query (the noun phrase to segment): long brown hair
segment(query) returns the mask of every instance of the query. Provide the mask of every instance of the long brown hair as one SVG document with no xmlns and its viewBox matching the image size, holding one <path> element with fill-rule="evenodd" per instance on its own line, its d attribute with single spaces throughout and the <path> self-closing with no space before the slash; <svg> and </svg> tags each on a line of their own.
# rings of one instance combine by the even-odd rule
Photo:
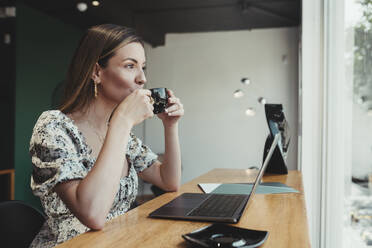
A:
<svg viewBox="0 0 372 248">
<path fill-rule="evenodd" d="M 138 42 L 144 45 L 142 39 L 137 35 L 133 29 L 113 24 L 104 24 L 89 28 L 81 40 L 75 52 L 68 71 L 62 102 L 59 108 L 63 113 L 70 113 L 84 109 L 94 98 L 94 84 L 91 78 L 96 62 L 103 68 L 106 67 L 109 59 L 114 56 L 116 51 L 120 48 L 132 42 Z"/>
</svg>

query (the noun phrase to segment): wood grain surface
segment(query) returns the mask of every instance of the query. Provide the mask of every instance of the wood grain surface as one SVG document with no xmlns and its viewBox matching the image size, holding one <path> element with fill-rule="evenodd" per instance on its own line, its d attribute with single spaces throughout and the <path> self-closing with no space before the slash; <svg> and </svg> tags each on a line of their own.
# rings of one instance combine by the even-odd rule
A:
<svg viewBox="0 0 372 248">
<path fill-rule="evenodd" d="M 257 174 L 257 170 L 227 169 L 215 169 L 183 185 L 178 192 L 164 194 L 106 223 L 104 229 L 99 231 L 91 231 L 80 235 L 58 246 L 59 248 L 66 247 L 177 247 L 189 247 L 181 235 L 210 224 L 208 222 L 156 219 L 149 218 L 147 214 L 185 192 L 201 192 L 196 183 L 240 183 L 253 182 Z M 239 222 L 235 226 L 251 229 L 265 230 L 269 231 L 268 239 L 262 247 L 286 248 L 291 247 L 310 247 L 308 228 L 302 180 L 302 174 L 298 171 L 290 171 L 288 175 L 265 175 L 262 182 L 280 182 L 297 189 L 301 193 L 271 194 L 265 195 L 257 193 L 247 206 Z"/>
</svg>

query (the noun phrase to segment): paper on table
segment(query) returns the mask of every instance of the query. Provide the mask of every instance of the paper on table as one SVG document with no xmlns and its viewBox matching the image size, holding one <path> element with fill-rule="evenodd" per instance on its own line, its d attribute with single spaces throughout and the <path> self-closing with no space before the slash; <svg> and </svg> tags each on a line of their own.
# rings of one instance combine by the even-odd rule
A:
<svg viewBox="0 0 372 248">
<path fill-rule="evenodd" d="M 217 187 L 221 185 L 222 184 L 212 183 L 199 183 L 198 185 L 204 193 L 209 193 L 216 189 Z"/>
<path fill-rule="evenodd" d="M 253 184 L 221 184 L 205 183 L 203 184 L 198 184 L 201 189 L 206 193 L 235 194 L 248 194 L 251 192 Z M 256 192 L 258 194 L 265 194 L 286 193 L 298 193 L 298 191 L 284 184 L 275 182 L 269 182 L 258 185 Z"/>
</svg>

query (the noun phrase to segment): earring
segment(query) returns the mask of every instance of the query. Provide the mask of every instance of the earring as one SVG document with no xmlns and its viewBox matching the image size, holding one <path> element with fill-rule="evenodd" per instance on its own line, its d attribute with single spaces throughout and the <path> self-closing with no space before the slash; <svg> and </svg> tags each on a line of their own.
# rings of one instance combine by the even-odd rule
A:
<svg viewBox="0 0 372 248">
<path fill-rule="evenodd" d="M 97 88 L 98 82 L 96 81 L 94 81 L 94 97 L 97 98 L 98 94 L 98 89 Z"/>
</svg>

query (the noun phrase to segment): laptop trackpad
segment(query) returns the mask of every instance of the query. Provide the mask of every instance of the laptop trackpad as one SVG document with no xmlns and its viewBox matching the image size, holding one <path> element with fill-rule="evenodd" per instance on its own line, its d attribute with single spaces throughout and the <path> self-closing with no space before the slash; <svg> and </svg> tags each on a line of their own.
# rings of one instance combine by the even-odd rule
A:
<svg viewBox="0 0 372 248">
<path fill-rule="evenodd" d="M 204 199 L 208 197 L 208 194 L 192 193 L 185 193 L 180 196 L 165 205 L 154 212 L 152 213 L 157 215 L 178 216 L 186 216 L 186 214 L 190 212 L 193 208 L 197 207 Z"/>
</svg>

